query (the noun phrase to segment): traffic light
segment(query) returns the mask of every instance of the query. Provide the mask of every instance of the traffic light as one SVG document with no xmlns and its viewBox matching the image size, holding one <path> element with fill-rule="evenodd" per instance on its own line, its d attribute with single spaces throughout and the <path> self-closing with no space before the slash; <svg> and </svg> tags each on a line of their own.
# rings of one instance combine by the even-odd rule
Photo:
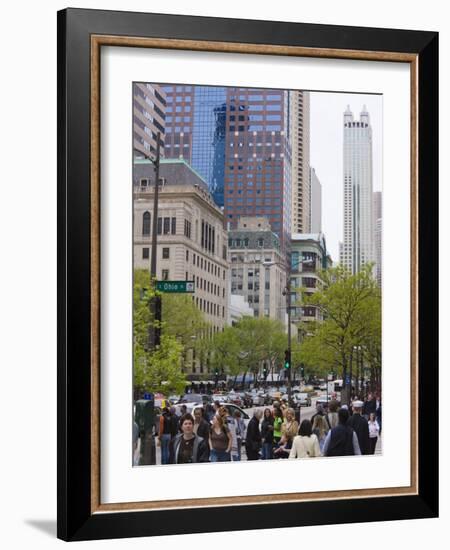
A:
<svg viewBox="0 0 450 550">
<path fill-rule="evenodd" d="M 285 356 L 284 367 L 286 370 L 290 369 L 291 363 L 291 354 L 290 350 L 285 350 Z"/>
</svg>

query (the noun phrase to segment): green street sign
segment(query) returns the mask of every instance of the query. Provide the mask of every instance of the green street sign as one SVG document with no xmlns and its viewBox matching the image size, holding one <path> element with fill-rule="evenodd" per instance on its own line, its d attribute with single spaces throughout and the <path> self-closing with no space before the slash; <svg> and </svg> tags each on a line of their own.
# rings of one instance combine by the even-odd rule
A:
<svg viewBox="0 0 450 550">
<path fill-rule="evenodd" d="M 156 281 L 156 289 L 161 292 L 172 293 L 191 293 L 195 292 L 195 286 L 194 281 Z"/>
</svg>

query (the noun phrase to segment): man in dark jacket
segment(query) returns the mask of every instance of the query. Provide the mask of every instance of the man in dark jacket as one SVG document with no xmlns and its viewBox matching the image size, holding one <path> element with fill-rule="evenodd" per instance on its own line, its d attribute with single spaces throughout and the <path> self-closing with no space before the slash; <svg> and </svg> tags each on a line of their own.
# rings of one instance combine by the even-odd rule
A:
<svg viewBox="0 0 450 550">
<path fill-rule="evenodd" d="M 362 411 L 362 415 L 368 420 L 370 416 L 371 413 L 376 413 L 377 405 L 376 401 L 372 393 L 369 393 L 366 401 L 364 402 Z"/>
<path fill-rule="evenodd" d="M 338 425 L 330 430 L 327 435 L 324 443 L 323 452 L 322 450 L 324 456 L 342 456 L 361 455 L 357 437 L 353 429 L 348 426 L 349 414 L 348 410 L 342 407 L 338 412 Z"/>
<path fill-rule="evenodd" d="M 247 429 L 245 447 L 248 460 L 258 460 L 260 457 L 259 451 L 260 451 L 262 444 L 261 432 L 259 427 L 260 421 L 263 415 L 263 411 L 260 409 L 256 409 L 252 418 L 249 422 Z"/>
<path fill-rule="evenodd" d="M 209 462 L 208 444 L 205 440 L 194 433 L 194 418 L 188 412 L 180 419 L 180 426 L 182 433 L 173 438 L 170 443 L 170 448 L 169 463 L 173 464 L 194 463 Z"/>
<path fill-rule="evenodd" d="M 364 405 L 362 401 L 353 401 L 353 413 L 352 417 L 348 419 L 347 425 L 352 428 L 355 432 L 357 436 L 361 454 L 365 455 L 370 454 L 370 447 L 369 434 L 368 421 L 361 414 L 363 405 Z"/>
<path fill-rule="evenodd" d="M 200 437 L 201 437 L 207 441 L 209 440 L 210 429 L 210 425 L 204 418 L 204 409 L 201 407 L 197 407 L 194 411 L 194 432 Z"/>
</svg>

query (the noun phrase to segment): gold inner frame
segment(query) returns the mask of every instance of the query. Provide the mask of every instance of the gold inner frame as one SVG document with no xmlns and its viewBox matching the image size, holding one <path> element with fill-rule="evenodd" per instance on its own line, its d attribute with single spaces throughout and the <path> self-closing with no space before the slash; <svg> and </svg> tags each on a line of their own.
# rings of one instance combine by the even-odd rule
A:
<svg viewBox="0 0 450 550">
<path fill-rule="evenodd" d="M 381 52 L 288 46 L 151 38 L 144 38 L 103 35 L 91 35 L 91 113 L 91 170 L 91 354 L 91 513 L 186 508 L 292 502 L 301 502 L 317 500 L 336 500 L 353 498 L 418 495 L 418 66 L 418 55 L 392 52 Z M 190 499 L 102 504 L 100 499 L 100 290 L 100 139 L 100 53 L 102 46 L 115 46 L 251 54 L 363 60 L 410 63 L 410 88 L 411 110 L 410 118 L 411 138 L 410 148 L 411 178 L 410 206 L 411 240 L 410 244 L 411 260 L 411 421 L 411 485 L 403 487 L 298 493 Z"/>
</svg>

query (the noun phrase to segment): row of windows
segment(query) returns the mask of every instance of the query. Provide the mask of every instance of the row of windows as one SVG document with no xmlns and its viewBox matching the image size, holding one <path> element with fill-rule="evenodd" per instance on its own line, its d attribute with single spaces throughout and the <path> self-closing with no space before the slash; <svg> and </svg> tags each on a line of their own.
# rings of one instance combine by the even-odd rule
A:
<svg viewBox="0 0 450 550">
<path fill-rule="evenodd" d="M 221 268 L 215 264 L 205 259 L 198 254 L 192 253 L 192 263 L 201 269 L 203 269 L 209 273 L 219 278 L 221 277 Z M 186 261 L 189 261 L 189 251 L 186 251 Z M 226 273 L 223 269 L 223 280 L 225 280 Z"/>
<path fill-rule="evenodd" d="M 215 228 L 210 225 L 209 223 L 202 220 L 201 231 L 201 246 L 213 254 L 215 253 Z"/>
<path fill-rule="evenodd" d="M 249 239 L 247 238 L 242 239 L 238 238 L 229 238 L 229 239 L 228 243 L 230 248 L 234 248 L 247 247 L 249 246 Z M 256 241 L 256 246 L 261 248 L 264 247 L 264 239 L 259 237 Z"/>
<path fill-rule="evenodd" d="M 219 317 L 221 316 L 225 319 L 225 306 L 221 306 L 212 302 L 196 297 L 196 304 L 199 309 L 205 313 Z"/>
<path fill-rule="evenodd" d="M 231 132 L 243 132 L 247 130 L 251 132 L 266 131 L 281 131 L 281 124 L 275 125 L 270 124 L 258 125 L 250 124 L 248 125 L 230 125 L 228 129 Z"/>
<path fill-rule="evenodd" d="M 220 297 L 221 291 L 220 286 L 197 276 L 196 279 L 196 288 L 215 295 L 216 296 Z M 222 298 L 225 298 L 225 288 L 222 288 Z"/>
<path fill-rule="evenodd" d="M 175 112 L 181 113 L 182 112 L 191 112 L 191 107 L 188 105 L 184 105 L 186 106 L 176 106 L 175 108 Z M 171 106 L 169 106 L 166 108 L 166 112 L 169 113 L 173 113 L 174 111 L 173 107 Z"/>
<path fill-rule="evenodd" d="M 165 234 L 165 235 L 169 234 L 176 235 L 176 217 L 158 217 L 157 224 L 157 235 Z M 147 211 L 143 213 L 142 222 L 142 236 L 150 236 L 151 232 L 151 213 Z"/>
</svg>

